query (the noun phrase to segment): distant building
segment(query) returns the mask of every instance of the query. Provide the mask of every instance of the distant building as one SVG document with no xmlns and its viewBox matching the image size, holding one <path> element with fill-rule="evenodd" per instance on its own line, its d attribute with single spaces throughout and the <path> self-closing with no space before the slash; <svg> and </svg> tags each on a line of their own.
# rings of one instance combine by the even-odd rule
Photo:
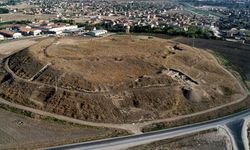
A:
<svg viewBox="0 0 250 150">
<path fill-rule="evenodd" d="M 78 26 L 76 25 L 72 25 L 68 26 L 59 26 L 53 27 L 47 31 L 51 32 L 50 33 L 60 34 L 66 30 L 73 30 L 78 28 Z"/>
<path fill-rule="evenodd" d="M 71 29 L 67 29 L 62 32 L 64 33 L 78 33 L 83 31 L 85 29 L 81 28 L 75 28 Z"/>
<path fill-rule="evenodd" d="M 108 31 L 106 30 L 94 30 L 87 33 L 88 34 L 92 36 L 101 36 L 105 34 L 107 34 Z"/>
<path fill-rule="evenodd" d="M 11 38 L 18 38 L 22 37 L 22 34 L 20 33 L 15 32 L 8 30 L 0 30 L 0 34 L 4 36 L 4 37 Z"/>
<path fill-rule="evenodd" d="M 126 27 L 126 33 L 129 34 L 130 32 L 130 26 L 128 24 Z"/>
<path fill-rule="evenodd" d="M 42 31 L 38 29 L 29 28 L 23 27 L 21 27 L 17 30 L 21 33 L 23 34 L 21 35 L 31 35 L 35 36 L 39 35 Z"/>
<path fill-rule="evenodd" d="M 62 23 L 53 23 L 49 22 L 51 23 L 45 23 L 37 27 L 40 29 L 44 32 L 46 33 L 55 34 L 60 34 L 64 32 L 66 30 L 71 30 L 78 29 L 78 26 L 76 25 L 70 25 Z"/>
</svg>

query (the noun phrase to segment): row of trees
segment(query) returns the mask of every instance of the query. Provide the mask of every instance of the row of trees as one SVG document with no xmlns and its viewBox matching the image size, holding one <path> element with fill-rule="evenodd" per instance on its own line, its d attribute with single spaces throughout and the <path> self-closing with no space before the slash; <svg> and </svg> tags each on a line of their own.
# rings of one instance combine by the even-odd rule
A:
<svg viewBox="0 0 250 150">
<path fill-rule="evenodd" d="M 55 19 L 53 20 L 52 21 L 52 22 L 59 23 L 64 23 L 72 25 L 76 24 L 74 20 L 70 19 Z"/>
<path fill-rule="evenodd" d="M 139 33 L 157 33 L 170 35 L 175 36 L 179 36 L 196 37 L 205 38 L 209 38 L 213 37 L 213 32 L 208 29 L 209 28 L 203 28 L 205 29 L 196 26 L 192 26 L 188 27 L 185 31 L 185 29 L 181 27 L 173 27 L 173 26 L 161 28 L 159 27 L 155 27 L 151 28 L 151 26 L 133 26 L 130 28 L 130 32 Z M 126 27 L 119 25 L 111 26 L 107 24 L 99 24 L 95 27 L 98 29 L 98 28 L 102 28 L 107 30 L 111 32 L 125 32 L 126 28 Z M 88 25 L 89 28 L 92 28 L 90 27 L 92 26 Z"/>
<path fill-rule="evenodd" d="M 0 29 L 4 29 L 6 25 L 20 24 L 25 24 L 23 25 L 31 23 L 31 21 L 25 20 L 21 20 L 19 21 L 12 21 L 0 22 Z"/>
<path fill-rule="evenodd" d="M 5 2 L 2 2 L 0 5 L 1 6 L 13 5 L 17 5 L 16 4 L 21 2 L 21 0 L 9 0 Z"/>
<path fill-rule="evenodd" d="M 9 13 L 9 10 L 5 8 L 0 8 L 0 14 L 4 14 Z"/>
<path fill-rule="evenodd" d="M 170 35 L 175 36 L 183 36 L 196 37 L 209 38 L 213 36 L 213 33 L 208 29 L 203 29 L 195 26 L 191 26 L 186 29 L 179 27 L 174 27 L 156 28 L 152 28 L 149 26 L 135 26 L 131 28 L 131 32 L 137 32 L 142 33 L 140 32 L 154 33 L 158 33 Z"/>
</svg>

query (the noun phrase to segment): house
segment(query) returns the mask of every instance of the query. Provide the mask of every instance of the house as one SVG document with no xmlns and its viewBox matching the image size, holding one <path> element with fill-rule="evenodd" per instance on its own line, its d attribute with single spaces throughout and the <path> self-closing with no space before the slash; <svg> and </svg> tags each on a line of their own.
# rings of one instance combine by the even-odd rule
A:
<svg viewBox="0 0 250 150">
<path fill-rule="evenodd" d="M 101 36 L 107 33 L 109 31 L 105 30 L 94 30 L 87 33 L 88 34 L 92 36 L 97 36 L 95 37 L 100 36 Z"/>
<path fill-rule="evenodd" d="M 21 35 L 31 35 L 35 36 L 39 35 L 42 31 L 38 29 L 28 28 L 24 27 L 20 27 L 18 31 L 21 33 L 23 34 Z"/>
<path fill-rule="evenodd" d="M 14 31 L 17 31 L 21 28 L 26 28 L 31 29 L 31 27 L 27 25 L 23 25 L 17 24 L 13 26 L 10 28 Z"/>
<path fill-rule="evenodd" d="M 4 36 L 4 37 L 11 38 L 19 38 L 23 36 L 21 35 L 23 34 L 12 31 L 8 30 L 0 30 L 0 34 Z"/>
</svg>

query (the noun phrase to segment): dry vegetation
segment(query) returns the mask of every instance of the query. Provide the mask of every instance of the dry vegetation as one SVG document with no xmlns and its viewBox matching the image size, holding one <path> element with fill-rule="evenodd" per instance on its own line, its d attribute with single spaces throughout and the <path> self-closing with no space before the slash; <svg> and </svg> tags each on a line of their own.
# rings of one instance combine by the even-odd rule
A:
<svg viewBox="0 0 250 150">
<path fill-rule="evenodd" d="M 33 46 L 12 56 L 6 63 L 16 76 L 16 77 L 6 72 L 1 74 L 1 95 L 11 101 L 51 112 L 89 121 L 102 122 L 113 122 L 117 123 L 132 122 L 170 117 L 183 114 L 187 114 L 207 109 L 233 101 L 241 97 L 243 93 L 236 80 L 218 64 L 215 58 L 210 54 L 202 50 L 192 48 L 182 44 L 176 44 L 175 42 L 154 37 L 140 36 L 112 36 L 107 38 L 82 39 L 78 37 L 48 38 Z"/>
</svg>

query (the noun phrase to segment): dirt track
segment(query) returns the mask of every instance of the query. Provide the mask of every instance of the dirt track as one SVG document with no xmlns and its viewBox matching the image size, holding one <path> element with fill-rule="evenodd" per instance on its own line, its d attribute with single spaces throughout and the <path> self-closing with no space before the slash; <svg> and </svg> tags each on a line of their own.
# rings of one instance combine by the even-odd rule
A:
<svg viewBox="0 0 250 150">
<path fill-rule="evenodd" d="M 31 39 L 27 39 L 25 40 L 21 40 L 13 41 L 2 43 L 0 45 L 0 55 L 8 55 L 14 52 L 21 50 L 30 46 L 36 43 L 37 42 Z"/>
</svg>

